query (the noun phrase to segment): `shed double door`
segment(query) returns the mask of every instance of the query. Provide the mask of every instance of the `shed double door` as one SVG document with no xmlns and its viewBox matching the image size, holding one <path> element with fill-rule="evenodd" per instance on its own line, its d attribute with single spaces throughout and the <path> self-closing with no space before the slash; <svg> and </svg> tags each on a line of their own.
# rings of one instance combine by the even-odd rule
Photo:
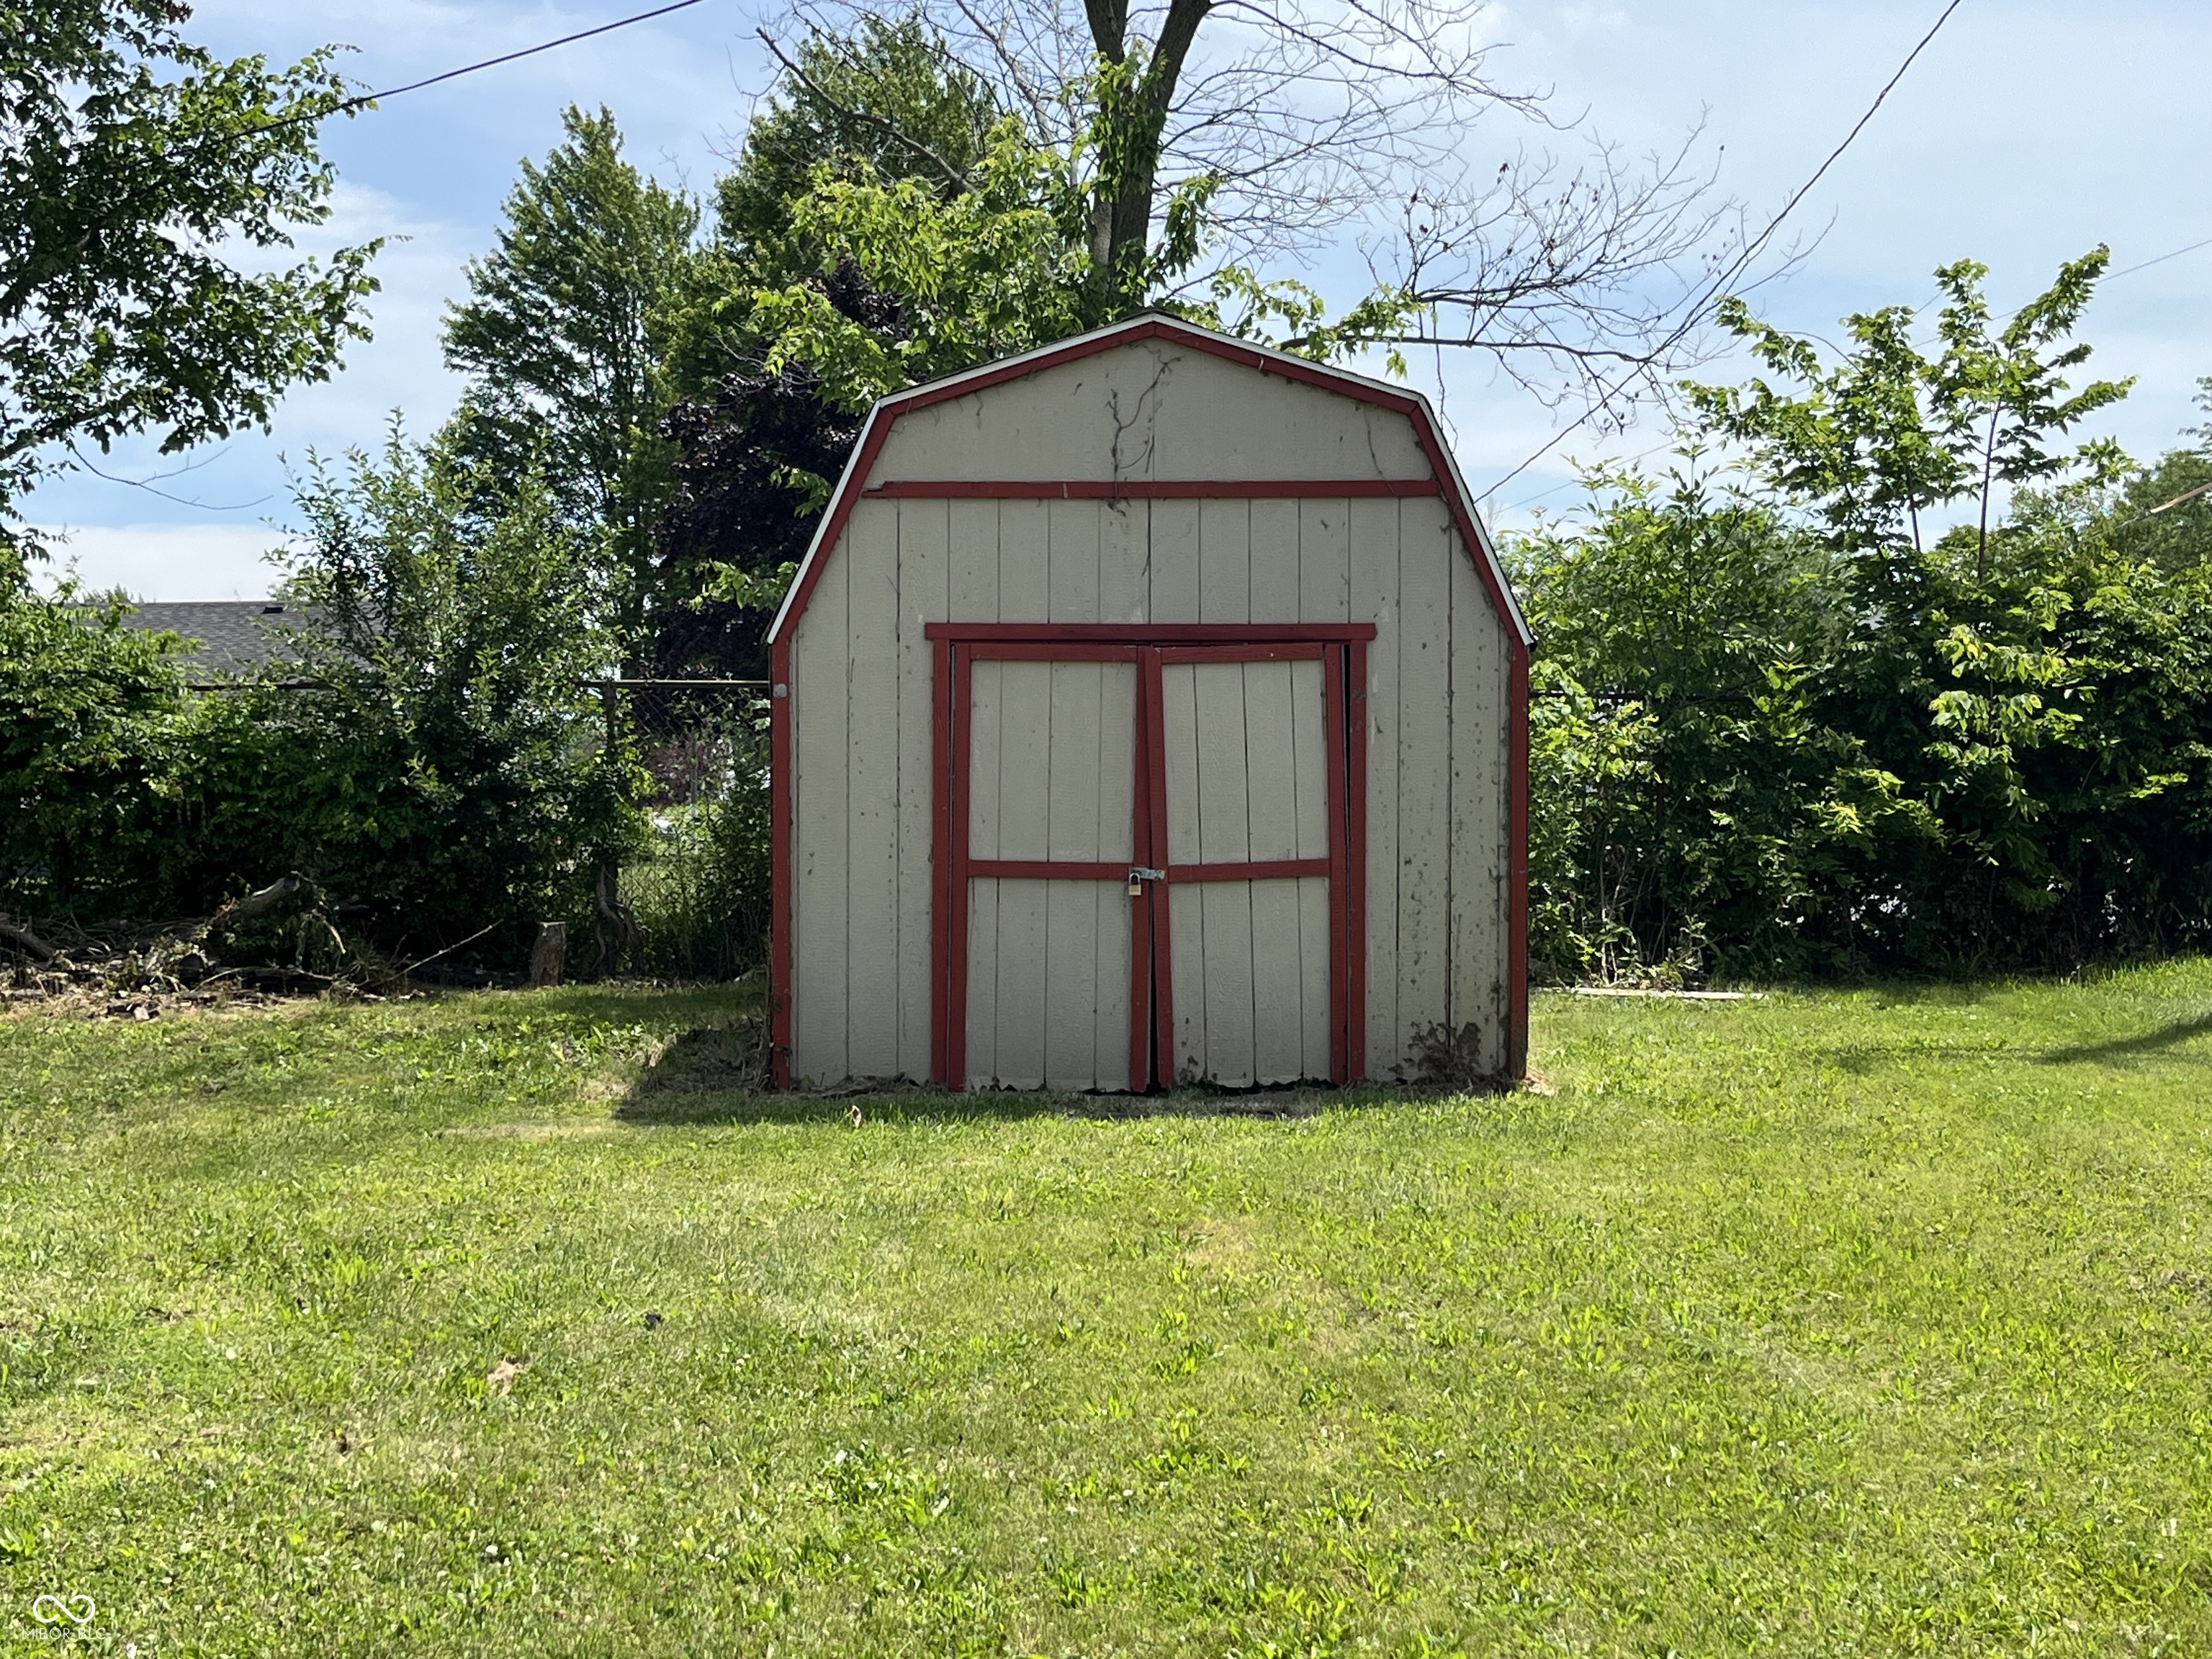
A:
<svg viewBox="0 0 2212 1659">
<path fill-rule="evenodd" d="M 1349 850 L 1354 841 L 1346 644 L 1312 641 L 1144 644 L 1103 641 L 969 640 L 939 643 L 937 1076 L 961 1086 L 1135 1091 L 1194 1080 L 1234 1087 L 1350 1077 L 1356 994 Z"/>
</svg>

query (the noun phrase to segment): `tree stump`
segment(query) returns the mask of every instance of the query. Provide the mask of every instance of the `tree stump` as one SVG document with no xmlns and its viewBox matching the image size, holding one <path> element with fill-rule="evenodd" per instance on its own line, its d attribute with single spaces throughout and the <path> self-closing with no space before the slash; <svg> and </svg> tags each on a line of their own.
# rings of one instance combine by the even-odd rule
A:
<svg viewBox="0 0 2212 1659">
<path fill-rule="evenodd" d="M 541 921 L 530 960 L 528 983 L 533 988 L 557 986 L 562 983 L 568 930 L 564 921 Z"/>
</svg>

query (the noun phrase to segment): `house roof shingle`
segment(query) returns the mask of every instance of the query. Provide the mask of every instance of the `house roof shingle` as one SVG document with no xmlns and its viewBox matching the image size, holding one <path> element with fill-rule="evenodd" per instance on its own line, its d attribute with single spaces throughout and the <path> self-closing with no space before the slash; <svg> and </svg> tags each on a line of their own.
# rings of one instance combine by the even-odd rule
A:
<svg viewBox="0 0 2212 1659">
<path fill-rule="evenodd" d="M 124 617 L 125 625 L 147 630 L 172 630 L 198 643 L 182 659 L 195 668 L 219 675 L 247 672 L 266 663 L 290 659 L 283 637 L 288 616 L 297 617 L 280 600 L 264 599 L 189 602 L 153 602 L 136 605 Z"/>
</svg>

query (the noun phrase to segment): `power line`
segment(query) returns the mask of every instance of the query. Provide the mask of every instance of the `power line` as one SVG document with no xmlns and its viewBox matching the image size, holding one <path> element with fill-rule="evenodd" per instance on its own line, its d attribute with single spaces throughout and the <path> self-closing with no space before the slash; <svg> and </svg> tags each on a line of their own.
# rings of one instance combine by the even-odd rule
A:
<svg viewBox="0 0 2212 1659">
<path fill-rule="evenodd" d="M 284 117 L 226 136 L 238 140 L 306 122 L 319 121 L 391 98 L 499 66 L 703 3 L 705 0 L 675 0 L 671 3 L 394 88 L 350 97 L 325 109 Z"/>
<path fill-rule="evenodd" d="M 1784 221 L 1861 134 L 1911 66 L 1964 1 L 1950 0 L 1928 31 L 1913 47 L 1849 132 L 1756 237 L 1746 243 L 1736 257 L 1713 278 L 1676 327 L 1650 356 L 1656 359 L 1674 347 L 1700 321 L 1705 310 L 1764 248 Z M 1605 387 L 1591 408 L 1484 491 L 1478 499 L 1485 501 L 1553 449 L 1583 425 L 1633 377 L 1632 371 Z"/>
<path fill-rule="evenodd" d="M 2105 280 L 2108 281 L 2117 277 L 2132 274 L 2208 246 L 2212 246 L 2212 238 L 2208 238 L 2119 270 L 2106 273 Z"/>
<path fill-rule="evenodd" d="M 2212 238 L 2207 238 L 2120 270 L 2104 273 L 2101 281 L 2107 282 L 2136 273 L 2206 247 L 2212 247 Z M 1571 479 L 1504 506 L 1499 510 L 1510 514 L 1573 485 L 1574 481 Z M 1625 464 L 1632 465 L 1672 446 L 1672 438 L 1627 459 Z M 1916 312 L 1923 310 L 1941 295 L 1931 295 L 1915 307 Z M 2017 314 L 2017 310 L 2005 313 L 1996 320 L 2004 321 Z M 2152 511 L 2164 511 L 2163 507 Z M 1500 480 L 1501 484 L 1508 480 Z"/>
</svg>

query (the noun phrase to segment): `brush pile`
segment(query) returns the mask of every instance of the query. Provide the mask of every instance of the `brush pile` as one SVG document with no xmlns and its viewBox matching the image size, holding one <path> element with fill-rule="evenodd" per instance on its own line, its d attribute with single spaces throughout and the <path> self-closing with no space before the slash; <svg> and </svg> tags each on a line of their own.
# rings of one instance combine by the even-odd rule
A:
<svg viewBox="0 0 2212 1659">
<path fill-rule="evenodd" d="M 349 948 L 314 885 L 295 872 L 226 902 L 209 916 L 88 929 L 64 922 L 29 923 L 0 914 L 0 966 L 10 1002 L 67 999 L 93 1004 L 92 1012 L 142 1019 L 156 1017 L 165 999 L 199 1002 L 246 994 L 313 994 L 343 987 L 372 994 L 398 979 L 401 970 Z"/>
</svg>

